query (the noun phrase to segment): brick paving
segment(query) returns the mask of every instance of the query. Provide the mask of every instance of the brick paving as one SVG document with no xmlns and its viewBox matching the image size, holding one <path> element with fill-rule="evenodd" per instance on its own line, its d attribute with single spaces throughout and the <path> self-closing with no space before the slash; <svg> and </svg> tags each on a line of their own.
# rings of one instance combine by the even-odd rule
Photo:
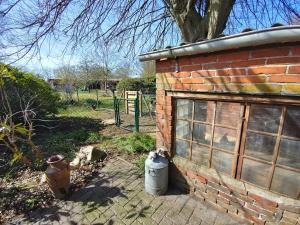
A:
<svg viewBox="0 0 300 225">
<path fill-rule="evenodd" d="M 238 225 L 246 223 L 233 218 L 228 214 L 218 211 L 206 203 L 196 199 L 190 195 L 182 194 L 177 190 L 169 190 L 166 195 L 157 197 L 152 196 L 144 192 L 143 176 L 131 165 L 120 159 L 115 159 L 108 162 L 102 171 L 101 175 L 86 187 L 75 193 L 66 201 L 61 201 L 56 205 L 51 208 L 38 210 L 32 213 L 29 217 L 21 219 L 11 224 L 64 224 L 76 225 L 90 224 L 99 225 L 103 224 L 108 225 L 140 225 L 142 224 L 151 225 Z"/>
</svg>

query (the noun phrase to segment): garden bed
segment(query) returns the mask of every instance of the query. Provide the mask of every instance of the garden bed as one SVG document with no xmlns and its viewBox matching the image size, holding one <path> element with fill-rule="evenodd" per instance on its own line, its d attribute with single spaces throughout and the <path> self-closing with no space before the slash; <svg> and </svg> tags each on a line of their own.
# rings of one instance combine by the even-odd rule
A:
<svg viewBox="0 0 300 225">
<path fill-rule="evenodd" d="M 71 171 L 71 193 L 80 189 L 85 186 L 94 178 L 100 175 L 102 169 L 108 159 L 120 156 L 126 160 L 135 164 L 142 170 L 145 157 L 148 151 L 155 149 L 155 140 L 148 135 L 136 135 L 123 129 L 118 128 L 114 125 L 104 126 L 102 124 L 100 118 L 70 117 L 61 117 L 50 120 L 36 131 L 35 142 L 43 152 L 45 159 L 51 155 L 56 154 L 61 154 L 71 161 L 82 146 L 89 145 L 93 145 L 107 153 L 107 158 L 103 161 L 99 161 L 85 166 L 78 170 Z M 27 215 L 32 211 L 38 208 L 45 208 L 57 204 L 60 200 L 54 199 L 50 193 L 46 183 L 40 183 L 43 172 L 46 169 L 45 160 L 36 164 L 34 169 L 26 168 L 17 163 L 13 166 L 9 166 L 9 168 L 6 172 L 1 174 L 0 181 L 0 223 L 6 223 L 20 216 Z M 110 115 L 106 114 L 102 114 L 102 118 L 106 119 L 112 116 L 111 112 Z M 145 145 L 145 141 L 150 143 Z"/>
</svg>

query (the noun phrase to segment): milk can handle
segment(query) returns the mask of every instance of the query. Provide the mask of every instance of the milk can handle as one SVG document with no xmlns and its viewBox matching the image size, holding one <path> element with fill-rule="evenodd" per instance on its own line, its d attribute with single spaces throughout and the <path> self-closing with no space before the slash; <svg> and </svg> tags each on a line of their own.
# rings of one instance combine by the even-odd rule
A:
<svg viewBox="0 0 300 225">
<path fill-rule="evenodd" d="M 157 175 L 156 174 L 154 169 L 149 169 L 148 173 L 153 176 Z"/>
</svg>

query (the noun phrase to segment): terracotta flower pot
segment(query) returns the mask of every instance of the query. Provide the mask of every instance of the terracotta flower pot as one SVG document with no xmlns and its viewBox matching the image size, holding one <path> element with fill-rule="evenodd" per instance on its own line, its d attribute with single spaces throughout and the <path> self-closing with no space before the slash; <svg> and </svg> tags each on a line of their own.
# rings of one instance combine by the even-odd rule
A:
<svg viewBox="0 0 300 225">
<path fill-rule="evenodd" d="M 47 161 L 47 163 L 49 166 L 45 172 L 47 180 L 48 186 L 49 184 L 50 189 L 53 194 L 55 198 L 64 198 L 67 193 L 68 195 L 70 184 L 70 169 L 69 164 L 65 161 L 63 156 L 61 155 L 55 155 L 50 157 Z"/>
</svg>

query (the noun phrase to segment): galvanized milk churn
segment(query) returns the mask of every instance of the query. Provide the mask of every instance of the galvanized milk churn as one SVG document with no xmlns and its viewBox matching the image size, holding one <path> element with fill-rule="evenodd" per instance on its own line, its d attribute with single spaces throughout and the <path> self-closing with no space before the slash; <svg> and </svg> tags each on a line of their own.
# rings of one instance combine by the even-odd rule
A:
<svg viewBox="0 0 300 225">
<path fill-rule="evenodd" d="M 145 191 L 150 194 L 155 195 L 162 195 L 167 191 L 168 185 L 168 163 L 169 165 L 168 159 L 160 154 L 161 149 L 160 149 L 156 152 L 151 152 L 146 160 L 145 165 Z"/>
</svg>

